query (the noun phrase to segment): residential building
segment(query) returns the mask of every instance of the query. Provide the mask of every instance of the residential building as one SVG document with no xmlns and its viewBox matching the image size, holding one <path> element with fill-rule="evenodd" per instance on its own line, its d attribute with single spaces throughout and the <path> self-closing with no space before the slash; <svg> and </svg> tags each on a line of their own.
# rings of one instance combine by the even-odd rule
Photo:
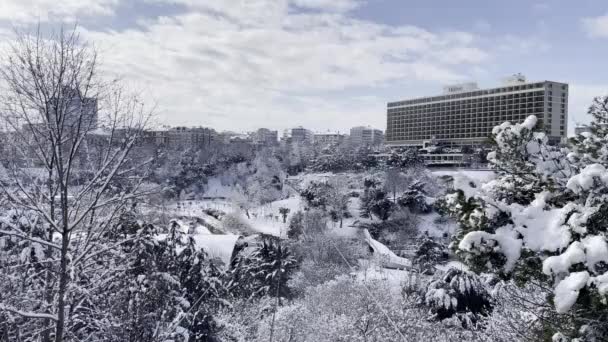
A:
<svg viewBox="0 0 608 342">
<path fill-rule="evenodd" d="M 472 83 L 445 87 L 442 95 L 412 99 L 387 103 L 387 120 L 386 143 L 390 146 L 417 146 L 424 147 L 428 145 L 449 146 L 482 145 L 486 144 L 493 128 L 506 121 L 513 122 L 521 122 L 531 115 L 535 115 L 538 119 L 537 128 L 546 132 L 551 143 L 558 143 L 566 138 L 568 117 L 568 84 L 549 81 L 527 82 L 523 76 L 519 74 L 507 79 L 501 87 L 485 89 L 479 89 Z"/>
<path fill-rule="evenodd" d="M 383 144 L 384 140 L 384 135 L 382 130 L 377 129 L 367 126 L 358 126 L 350 129 L 350 143 L 356 146 L 377 146 Z"/>
<path fill-rule="evenodd" d="M 335 132 L 329 132 L 325 133 L 315 133 L 313 139 L 315 145 L 328 146 L 338 145 L 344 142 L 347 136 L 343 134 Z"/>
<path fill-rule="evenodd" d="M 54 108 L 58 108 L 57 112 L 61 115 L 63 115 L 63 126 L 73 129 L 77 129 L 81 132 L 94 130 L 98 125 L 98 102 L 96 98 L 87 97 L 77 89 L 64 88 L 60 97 L 56 97 L 49 100 L 49 104 L 51 108 L 51 121 L 53 121 L 55 116 Z"/>
<path fill-rule="evenodd" d="M 313 135 L 311 131 L 300 126 L 301 127 L 292 128 L 291 131 L 291 142 L 294 143 L 298 143 L 311 144 L 313 141 Z"/>
<path fill-rule="evenodd" d="M 265 128 L 261 128 L 252 134 L 254 143 L 258 145 L 267 146 L 273 146 L 278 144 L 278 131 Z"/>
<path fill-rule="evenodd" d="M 208 147 L 217 142 L 218 142 L 218 136 L 216 131 L 210 128 L 202 127 L 162 127 L 154 130 L 148 130 L 143 133 L 143 143 L 148 145 L 174 147 L 193 148 L 203 148 Z"/>
</svg>

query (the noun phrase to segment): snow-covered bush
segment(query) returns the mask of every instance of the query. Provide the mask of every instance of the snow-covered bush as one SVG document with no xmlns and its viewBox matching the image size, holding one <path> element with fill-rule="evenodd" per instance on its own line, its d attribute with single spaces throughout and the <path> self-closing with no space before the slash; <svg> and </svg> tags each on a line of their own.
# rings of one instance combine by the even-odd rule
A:
<svg viewBox="0 0 608 342">
<path fill-rule="evenodd" d="M 396 206 L 392 201 L 388 199 L 385 191 L 374 187 L 366 188 L 366 189 L 360 200 L 360 216 L 366 218 L 372 218 L 374 216 L 383 221 L 387 220 L 390 216 Z"/>
<path fill-rule="evenodd" d="M 221 221 L 222 227 L 224 231 L 236 234 L 247 234 L 252 231 L 251 226 L 247 222 L 245 218 L 237 213 L 230 213 L 223 216 Z"/>
<path fill-rule="evenodd" d="M 304 213 L 303 222 L 303 233 L 306 238 L 310 238 L 316 235 L 324 234 L 327 229 L 327 218 L 324 212 L 320 210 L 316 210 L 312 209 L 314 210 L 309 210 Z"/>
<path fill-rule="evenodd" d="M 457 327 L 451 327 L 440 322 L 430 322 L 425 319 L 424 309 L 407 300 L 395 299 L 392 289 L 385 282 L 377 281 L 365 282 L 345 276 L 307 290 L 305 297 L 295 300 L 292 304 L 279 308 L 273 324 L 272 316 L 266 316 L 259 324 L 255 341 L 267 341 L 271 328 L 277 341 L 286 341 L 301 342 L 316 341 L 320 342 L 347 341 L 361 342 L 366 341 L 388 342 L 397 341 L 480 341 L 484 338 L 477 332 L 467 331 Z"/>
<path fill-rule="evenodd" d="M 367 247 L 360 240 L 356 239 L 341 237 L 326 234 L 324 235 L 317 235 L 304 240 L 301 240 L 291 246 L 295 257 L 299 260 L 299 267 L 289 282 L 289 286 L 293 289 L 296 295 L 302 295 L 307 288 L 319 285 L 335 278 L 336 276 L 353 272 L 351 268 L 357 266 L 359 260 L 369 257 Z"/>
<path fill-rule="evenodd" d="M 435 265 L 447 261 L 449 256 L 448 246 L 427 235 L 424 235 L 418 245 L 416 251 L 413 263 L 421 273 L 430 275 L 435 272 Z"/>
<path fill-rule="evenodd" d="M 478 276 L 470 272 L 454 268 L 449 268 L 445 273 L 440 275 L 439 278 L 430 282 L 427 287 L 423 297 L 424 303 L 429 307 L 432 314 L 432 319 L 442 320 L 453 318 L 457 320 L 464 328 L 475 329 L 479 320 L 482 316 L 486 316 L 492 311 L 491 298 L 486 286 Z"/>
<path fill-rule="evenodd" d="M 196 248 L 192 239 L 174 225 L 167 234 L 157 235 L 155 227 L 148 224 L 140 223 L 135 235 L 129 235 L 131 241 L 122 245 L 124 270 L 116 279 L 105 283 L 105 294 L 97 298 L 97 302 L 86 304 L 103 308 L 110 319 L 106 324 L 96 325 L 96 321 L 86 317 L 73 317 L 81 322 L 79 336 L 105 336 L 117 341 L 134 340 L 173 339 L 177 341 L 187 341 L 186 336 L 195 337 L 200 340 L 212 338 L 218 330 L 213 315 L 224 303 L 222 298 L 227 297 L 227 290 L 222 279 L 222 273 L 209 263 L 204 252 Z"/>
<path fill-rule="evenodd" d="M 426 184 L 420 181 L 416 181 L 408 186 L 402 195 L 398 198 L 397 203 L 401 206 L 409 209 L 410 211 L 418 213 L 429 213 L 433 208 L 433 203 L 432 199 L 428 197 L 425 188 Z"/>
<path fill-rule="evenodd" d="M 306 188 L 299 193 L 309 207 L 314 208 L 318 208 L 325 209 L 328 203 L 328 197 L 330 190 L 330 185 L 326 182 L 321 181 L 319 182 L 313 181 L 308 184 Z"/>
<path fill-rule="evenodd" d="M 291 216 L 290 219 L 288 227 L 288 238 L 296 240 L 300 238 L 300 237 L 303 233 L 304 229 L 304 214 L 302 211 L 298 211 Z"/>
<path fill-rule="evenodd" d="M 266 296 L 285 298 L 291 298 L 291 292 L 286 283 L 297 266 L 297 262 L 291 253 L 290 249 L 277 240 L 265 239 L 261 246 L 257 246 L 251 251 L 246 249 L 242 251 L 233 259 L 228 276 L 228 287 L 232 295 L 241 298 L 251 300 Z"/>
</svg>

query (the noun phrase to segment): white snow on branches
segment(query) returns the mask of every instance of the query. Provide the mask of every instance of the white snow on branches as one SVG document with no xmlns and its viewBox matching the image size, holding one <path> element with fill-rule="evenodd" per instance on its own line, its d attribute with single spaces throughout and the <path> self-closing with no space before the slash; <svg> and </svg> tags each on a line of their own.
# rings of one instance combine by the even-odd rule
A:
<svg viewBox="0 0 608 342">
<path fill-rule="evenodd" d="M 483 245 L 491 248 L 498 247 L 497 251 L 503 253 L 507 259 L 505 266 L 505 270 L 509 271 L 513 268 L 521 253 L 522 244 L 522 240 L 517 238 L 517 233 L 509 227 L 501 227 L 493 234 L 481 231 L 475 231 L 468 234 L 460 241 L 459 246 L 460 250 L 465 250 L 471 252 Z M 498 245 L 496 246 L 491 242 L 494 242 Z"/>
<path fill-rule="evenodd" d="M 576 193 L 580 193 L 583 191 L 591 190 L 596 185 L 596 181 L 600 182 L 604 185 L 608 185 L 608 172 L 604 166 L 599 164 L 593 164 L 587 166 L 578 174 L 570 178 L 567 184 L 567 187 Z"/>
<path fill-rule="evenodd" d="M 450 211 L 455 212 L 460 224 L 467 232 L 460 241 L 458 246 L 460 250 L 467 253 L 466 258 L 493 253 L 501 253 L 506 259 L 504 265 L 486 264 L 491 268 L 502 267 L 502 271 L 512 272 L 523 253 L 535 255 L 542 261 L 542 272 L 552 280 L 554 287 L 554 300 L 556 311 L 562 313 L 569 311 L 576 302 L 581 289 L 589 286 L 597 289 L 603 302 L 608 302 L 608 273 L 597 274 L 608 262 L 608 245 L 604 211 L 608 202 L 608 157 L 608 150 L 602 139 L 589 134 L 583 144 L 564 147 L 549 146 L 546 134 L 532 131 L 537 121 L 533 115 L 520 124 L 504 123 L 493 128 L 496 149 L 488 154 L 488 159 L 495 169 L 497 176 L 493 180 L 474 186 L 469 182 L 454 182 L 455 189 L 463 190 L 465 203 L 462 196 L 448 195 L 445 199 Z"/>
<path fill-rule="evenodd" d="M 558 283 L 554 291 L 555 295 L 554 299 L 556 311 L 559 313 L 564 313 L 569 311 L 576 301 L 580 290 L 587 285 L 589 278 L 589 272 L 583 271 L 581 272 L 574 272 Z"/>
</svg>

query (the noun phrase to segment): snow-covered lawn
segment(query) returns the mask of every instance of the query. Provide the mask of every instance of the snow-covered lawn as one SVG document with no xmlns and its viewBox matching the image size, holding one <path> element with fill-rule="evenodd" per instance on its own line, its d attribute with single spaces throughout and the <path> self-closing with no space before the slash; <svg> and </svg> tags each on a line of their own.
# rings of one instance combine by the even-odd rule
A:
<svg viewBox="0 0 608 342">
<path fill-rule="evenodd" d="M 460 175 L 475 180 L 480 183 L 485 183 L 495 178 L 495 174 L 493 170 L 462 169 L 441 169 L 432 171 L 432 174 L 438 177 L 445 176 L 450 176 L 455 177 Z"/>
<path fill-rule="evenodd" d="M 418 225 L 420 233 L 427 233 L 430 237 L 441 238 L 446 234 L 449 236 L 457 229 L 457 225 L 454 221 L 450 220 L 442 220 L 442 218 L 436 211 L 431 213 L 418 215 L 418 219 L 419 221 Z"/>
</svg>

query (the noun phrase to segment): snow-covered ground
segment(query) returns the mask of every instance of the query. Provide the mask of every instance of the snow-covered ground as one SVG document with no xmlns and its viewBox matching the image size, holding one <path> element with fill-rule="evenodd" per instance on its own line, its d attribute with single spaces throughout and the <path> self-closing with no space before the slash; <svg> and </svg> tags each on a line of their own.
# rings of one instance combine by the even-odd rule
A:
<svg viewBox="0 0 608 342">
<path fill-rule="evenodd" d="M 168 208 L 173 215 L 201 219 L 205 224 L 219 228 L 214 232 L 223 231 L 226 235 L 210 236 L 213 232 L 201 225 L 189 228 L 197 244 L 211 255 L 220 259 L 225 263 L 229 262 L 235 243 L 241 235 L 266 234 L 286 239 L 289 221 L 294 214 L 304 210 L 304 203 L 299 195 L 293 195 L 287 198 L 249 209 L 249 219 L 243 210 L 231 200 L 236 191 L 229 186 L 222 185 L 218 177 L 209 181 L 208 188 L 205 195 L 209 199 L 193 201 L 183 201 Z M 350 217 L 343 220 L 342 229 L 338 222 L 328 222 L 328 233 L 337 236 L 363 239 L 375 252 L 375 256 L 366 262 L 370 264 L 357 276 L 367 279 L 384 279 L 399 286 L 409 274 L 405 269 L 411 268 L 411 261 L 398 256 L 383 244 L 371 238 L 368 232 L 356 227 L 361 223 L 370 223 L 378 220 L 359 217 L 360 198 L 350 198 L 348 206 Z M 418 215 L 420 232 L 433 237 L 442 238 L 451 236 L 456 227 L 455 223 L 441 218 L 437 213 Z M 432 171 L 433 175 L 439 177 L 448 175 L 454 177 L 454 182 L 466 182 L 473 181 L 478 184 L 491 180 L 494 176 L 493 171 L 479 170 L 465 170 L 446 169 Z M 243 222 L 249 231 L 232 232 L 224 226 L 223 222 L 205 213 L 207 209 L 219 210 Z M 336 175 L 329 173 L 315 173 L 313 174 L 303 174 L 289 179 L 290 185 L 305 186 L 311 182 L 325 181 Z M 362 184 L 363 174 L 344 174 L 352 185 Z M 444 269 L 451 267 L 465 268 L 461 263 L 451 263 L 437 268 Z M 280 207 L 289 209 L 285 222 L 279 211 Z M 361 189 L 350 189 L 357 191 Z"/>
<path fill-rule="evenodd" d="M 433 212 L 428 214 L 422 214 L 418 216 L 419 223 L 418 225 L 420 233 L 427 233 L 430 237 L 440 238 L 446 236 L 451 236 L 454 232 L 457 227 L 457 225 L 454 221 L 443 219 L 437 212 Z"/>
</svg>

